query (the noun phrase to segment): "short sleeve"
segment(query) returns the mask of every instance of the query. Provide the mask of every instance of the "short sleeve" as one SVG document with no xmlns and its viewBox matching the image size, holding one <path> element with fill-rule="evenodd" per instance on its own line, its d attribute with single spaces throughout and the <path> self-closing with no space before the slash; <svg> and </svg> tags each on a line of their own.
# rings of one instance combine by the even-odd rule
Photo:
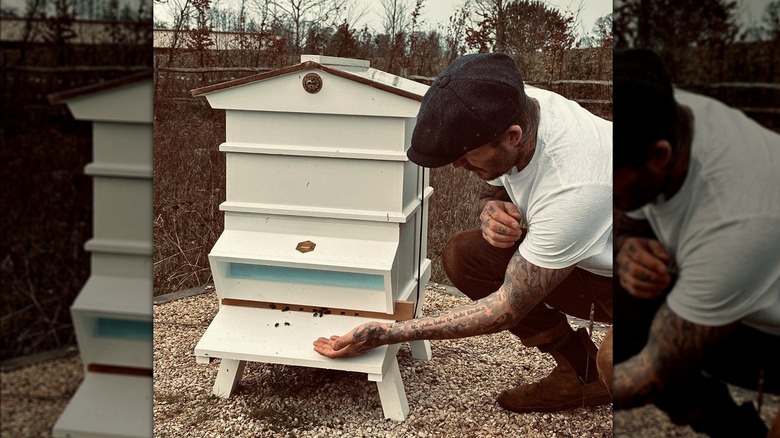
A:
<svg viewBox="0 0 780 438">
<path fill-rule="evenodd" d="M 565 268 L 576 264 L 585 259 L 611 249 L 607 248 L 611 241 L 613 219 L 612 198 L 612 187 L 608 184 L 591 183 L 560 188 L 541 197 L 528 208 L 529 229 L 526 237 L 519 248 L 520 254 L 527 260 L 541 267 L 553 269 Z"/>
</svg>

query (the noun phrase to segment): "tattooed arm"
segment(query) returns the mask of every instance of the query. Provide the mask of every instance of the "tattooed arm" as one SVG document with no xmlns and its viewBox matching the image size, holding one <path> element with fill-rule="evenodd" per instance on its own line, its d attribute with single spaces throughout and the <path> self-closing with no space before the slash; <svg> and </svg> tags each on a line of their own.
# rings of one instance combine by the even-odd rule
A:
<svg viewBox="0 0 780 438">
<path fill-rule="evenodd" d="M 623 409 L 637 407 L 651 402 L 668 387 L 675 385 L 677 379 L 684 378 L 689 371 L 700 367 L 703 358 L 735 328 L 736 324 L 718 327 L 702 326 L 687 321 L 674 314 L 665 302 L 659 309 L 653 320 L 646 346 L 636 355 L 625 361 L 615 365 L 613 372 L 613 387 L 614 409 Z"/>
<path fill-rule="evenodd" d="M 478 301 L 432 316 L 394 323 L 369 323 L 359 326 L 344 336 L 331 336 L 331 338 L 319 338 L 314 344 L 316 352 L 332 358 L 358 355 L 377 346 L 415 340 L 430 339 L 434 340 L 460 338 L 483 334 L 494 333 L 512 327 L 535 306 L 564 278 L 576 267 L 572 266 L 562 269 L 548 269 L 539 267 L 525 260 L 518 252 L 513 257 L 508 266 L 504 283 L 498 291 Z"/>
</svg>

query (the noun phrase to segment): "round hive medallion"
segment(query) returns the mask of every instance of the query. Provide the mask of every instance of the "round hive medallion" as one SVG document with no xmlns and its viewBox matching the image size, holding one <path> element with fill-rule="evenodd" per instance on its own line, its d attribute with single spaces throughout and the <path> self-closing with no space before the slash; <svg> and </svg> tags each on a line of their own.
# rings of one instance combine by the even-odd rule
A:
<svg viewBox="0 0 780 438">
<path fill-rule="evenodd" d="M 309 73 L 304 76 L 302 83 L 303 87 L 307 92 L 312 94 L 316 93 L 320 91 L 322 87 L 322 78 L 318 74 L 314 73 Z"/>
</svg>

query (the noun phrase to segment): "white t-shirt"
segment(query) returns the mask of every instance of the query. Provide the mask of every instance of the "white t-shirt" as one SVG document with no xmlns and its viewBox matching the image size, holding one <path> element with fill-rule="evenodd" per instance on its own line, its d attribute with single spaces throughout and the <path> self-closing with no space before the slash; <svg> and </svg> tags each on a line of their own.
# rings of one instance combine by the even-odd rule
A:
<svg viewBox="0 0 780 438">
<path fill-rule="evenodd" d="M 763 331 L 780 335 L 780 135 L 763 127 L 743 114 L 713 99 L 676 89 L 675 99 L 692 110 L 694 118 L 694 130 L 689 171 L 680 190 L 668 200 L 661 199 L 629 214 L 634 218 L 647 219 L 659 239 L 675 259 L 680 271 L 678 280 L 667 298 L 668 306 L 679 316 L 698 325 L 719 326 L 739 321 Z"/>
<path fill-rule="evenodd" d="M 602 276 L 611 277 L 613 272 L 613 251 L 612 242 L 613 220 L 612 197 L 612 123 L 594 115 L 575 102 L 549 91 L 526 86 L 527 95 L 538 100 L 540 108 L 540 123 L 538 128 L 536 149 L 530 162 L 521 172 L 514 168 L 508 173 L 489 183 L 493 185 L 505 187 L 510 197 L 529 224 L 528 233 L 519 248 L 520 255 L 532 263 L 543 268 L 560 269 L 573 265 Z"/>
</svg>

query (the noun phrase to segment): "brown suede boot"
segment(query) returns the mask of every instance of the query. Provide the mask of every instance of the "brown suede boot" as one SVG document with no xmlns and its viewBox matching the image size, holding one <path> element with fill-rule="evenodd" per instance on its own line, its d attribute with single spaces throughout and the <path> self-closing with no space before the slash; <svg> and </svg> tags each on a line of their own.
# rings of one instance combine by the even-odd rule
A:
<svg viewBox="0 0 780 438">
<path fill-rule="evenodd" d="M 538 412 L 557 412 L 585 406 L 597 406 L 609 404 L 613 401 L 609 391 L 600 378 L 590 379 L 593 383 L 584 383 L 577 374 L 566 358 L 555 349 L 548 350 L 558 364 L 548 376 L 535 383 L 522 385 L 502 392 L 497 399 L 499 405 L 508 410 L 519 413 Z M 598 350 L 588 338 L 586 345 L 588 355 L 595 359 Z M 573 341 L 584 341 L 582 337 L 583 333 L 572 333 Z M 596 377 L 597 372 L 595 365 L 592 370 Z"/>
</svg>

